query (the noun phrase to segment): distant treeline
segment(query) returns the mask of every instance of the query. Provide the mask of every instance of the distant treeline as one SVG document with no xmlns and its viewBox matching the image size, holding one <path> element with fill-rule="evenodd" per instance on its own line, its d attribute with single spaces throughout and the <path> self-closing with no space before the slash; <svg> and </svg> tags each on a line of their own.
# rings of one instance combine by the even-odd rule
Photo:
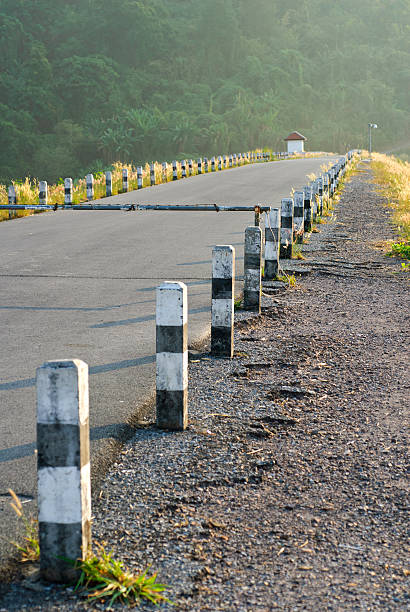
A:
<svg viewBox="0 0 410 612">
<path fill-rule="evenodd" d="M 380 126 L 374 136 L 374 148 L 381 150 L 410 137 L 410 59 L 409 38 L 410 4 L 408 0 L 347 0 L 332 2 L 325 0 L 49 0 L 2 0 L 0 7 L 0 182 L 34 175 L 53 182 L 61 176 L 76 176 L 106 168 L 115 158 L 136 164 L 152 160 L 192 157 L 267 146 L 279 151 L 284 148 L 283 138 L 295 128 L 308 138 L 307 149 L 342 151 L 367 145 L 367 125 L 370 120 Z"/>
</svg>

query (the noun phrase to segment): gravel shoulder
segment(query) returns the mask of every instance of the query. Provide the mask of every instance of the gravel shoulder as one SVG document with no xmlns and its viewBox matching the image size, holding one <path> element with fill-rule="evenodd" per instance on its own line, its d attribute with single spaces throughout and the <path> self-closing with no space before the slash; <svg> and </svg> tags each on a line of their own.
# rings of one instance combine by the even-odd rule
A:
<svg viewBox="0 0 410 612">
<path fill-rule="evenodd" d="M 267 288 L 261 316 L 239 315 L 235 331 L 236 355 L 232 361 L 210 358 L 206 352 L 190 355 L 190 426 L 184 434 L 157 431 L 150 420 L 141 424 L 132 441 L 126 445 L 95 495 L 93 537 L 106 543 L 131 568 L 144 568 L 151 563 L 161 581 L 171 585 L 170 597 L 176 604 L 172 609 L 184 611 L 355 610 L 409 610 L 407 442 L 410 377 L 408 363 L 409 331 L 409 275 L 400 271 L 400 261 L 386 258 L 376 245 L 394 236 L 389 213 L 374 187 L 368 166 L 364 162 L 344 190 L 336 209 L 302 249 L 307 260 L 297 263 L 311 271 L 299 278 L 296 288 L 284 290 Z M 0 600 L 0 610 L 69 610 L 98 609 L 68 590 L 28 580 L 14 582 Z"/>
</svg>

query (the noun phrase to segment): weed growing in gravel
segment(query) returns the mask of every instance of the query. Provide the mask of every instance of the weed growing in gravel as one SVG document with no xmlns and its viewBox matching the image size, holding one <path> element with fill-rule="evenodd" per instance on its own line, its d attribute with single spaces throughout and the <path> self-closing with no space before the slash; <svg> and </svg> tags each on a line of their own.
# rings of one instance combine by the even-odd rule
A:
<svg viewBox="0 0 410 612">
<path fill-rule="evenodd" d="M 234 300 L 234 310 L 238 310 L 242 308 L 242 298 L 239 298 Z"/>
<path fill-rule="evenodd" d="M 302 245 L 300 244 L 294 244 L 293 249 L 293 253 L 292 257 L 293 259 L 302 260 L 306 260 L 306 258 L 302 253 Z"/>
<path fill-rule="evenodd" d="M 409 258 L 410 246 L 410 163 L 401 160 L 393 156 L 388 156 L 383 154 L 375 153 L 373 155 L 372 167 L 375 174 L 375 181 L 381 185 L 380 193 L 388 199 L 389 205 L 393 210 L 393 222 L 397 226 L 398 232 L 403 240 L 392 245 L 391 250 L 388 254 L 406 258 Z"/>
<path fill-rule="evenodd" d="M 115 601 L 133 607 L 143 600 L 147 600 L 159 606 L 162 602 L 173 604 L 163 593 L 168 589 L 168 585 L 157 583 L 157 573 L 148 576 L 149 567 L 141 573 L 132 573 L 125 568 L 123 562 L 113 559 L 113 552 L 106 552 L 102 544 L 98 544 L 98 554 L 89 556 L 84 560 L 79 560 L 72 563 L 76 569 L 81 571 L 75 590 L 85 591 L 90 602 L 99 600 L 104 603 L 107 599 L 109 609 Z"/>
<path fill-rule="evenodd" d="M 38 535 L 38 521 L 33 518 L 26 517 L 24 513 L 22 503 L 16 494 L 12 489 L 8 489 L 8 491 L 13 500 L 10 505 L 16 514 L 21 520 L 23 524 L 25 533 L 24 537 L 25 545 L 21 545 L 13 541 L 12 543 L 21 554 L 21 562 L 32 562 L 38 560 L 40 553 Z"/>
<path fill-rule="evenodd" d="M 289 287 L 295 287 L 297 283 L 296 284 L 296 279 L 294 275 L 288 275 L 285 273 L 277 276 L 276 279 L 277 280 L 288 284 Z"/>
</svg>

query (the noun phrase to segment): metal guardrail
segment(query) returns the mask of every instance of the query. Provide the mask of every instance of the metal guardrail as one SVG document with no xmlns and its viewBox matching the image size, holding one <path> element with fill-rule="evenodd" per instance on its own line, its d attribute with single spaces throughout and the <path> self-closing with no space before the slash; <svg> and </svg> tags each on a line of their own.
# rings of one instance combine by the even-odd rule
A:
<svg viewBox="0 0 410 612">
<path fill-rule="evenodd" d="M 234 211 L 243 212 L 251 211 L 257 213 L 271 211 L 271 206 L 260 206 L 256 205 L 252 206 L 233 205 L 201 204 L 186 205 L 170 204 L 165 205 L 155 204 L 133 204 L 111 205 L 97 205 L 85 203 L 84 204 L 72 205 L 57 204 L 53 205 L 29 204 L 16 204 L 0 205 L 0 210 L 48 210 L 52 211 L 63 210 L 104 210 L 145 211 L 149 210 L 162 211 L 191 211 L 232 212 Z"/>
</svg>

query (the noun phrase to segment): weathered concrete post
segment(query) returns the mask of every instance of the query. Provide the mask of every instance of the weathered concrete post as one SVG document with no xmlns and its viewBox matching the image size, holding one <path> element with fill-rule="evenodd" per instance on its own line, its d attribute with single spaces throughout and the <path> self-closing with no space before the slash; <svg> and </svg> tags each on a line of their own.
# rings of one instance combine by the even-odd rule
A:
<svg viewBox="0 0 410 612">
<path fill-rule="evenodd" d="M 155 163 L 153 162 L 151 162 L 150 167 L 150 186 L 155 186 L 156 184 L 155 167 Z"/>
<path fill-rule="evenodd" d="M 218 156 L 218 171 L 221 171 L 222 169 L 222 157 L 220 156 Z"/>
<path fill-rule="evenodd" d="M 172 174 L 173 181 L 174 181 L 178 180 L 177 167 L 177 161 L 175 160 L 173 160 L 172 165 L 173 169 Z"/>
<path fill-rule="evenodd" d="M 107 171 L 105 172 L 106 190 L 106 196 L 108 197 L 112 196 L 112 173 L 111 171 Z"/>
<path fill-rule="evenodd" d="M 294 191 L 294 235 L 295 241 L 300 243 L 303 241 L 304 227 L 304 191 Z"/>
<path fill-rule="evenodd" d="M 272 208 L 269 212 L 265 213 L 265 253 L 264 276 L 266 280 L 274 279 L 278 276 L 279 270 L 280 231 L 281 212 L 279 208 Z"/>
<path fill-rule="evenodd" d="M 229 168 L 232 168 L 233 166 L 233 160 L 232 155 L 229 155 Z"/>
<path fill-rule="evenodd" d="M 72 205 L 73 203 L 73 183 L 72 178 L 65 178 L 64 181 L 64 204 L 67 205 Z"/>
<path fill-rule="evenodd" d="M 128 191 L 128 170 L 127 168 L 123 168 L 122 173 L 122 193 L 127 193 Z"/>
<path fill-rule="evenodd" d="M 326 208 L 330 207 L 329 206 L 329 175 L 326 171 L 323 175 L 323 199 L 325 204 L 326 202 Z"/>
<path fill-rule="evenodd" d="M 235 250 L 233 246 L 229 245 L 220 245 L 213 248 L 212 256 L 212 310 L 211 333 L 211 353 L 214 355 L 232 358 L 234 347 L 233 333 L 234 313 L 234 289 L 235 267 Z"/>
<path fill-rule="evenodd" d="M 186 160 L 182 160 L 181 165 L 181 170 L 182 178 L 186 178 Z"/>
<path fill-rule="evenodd" d="M 262 233 L 260 227 L 251 226 L 246 228 L 245 233 L 244 258 L 244 308 L 248 310 L 253 310 L 259 313 L 261 312 L 261 293 L 262 289 L 261 280 L 262 244 Z"/>
<path fill-rule="evenodd" d="M 293 217 L 294 203 L 292 198 L 285 198 L 281 200 L 281 219 L 280 242 L 280 258 L 291 259 L 293 252 L 293 226 L 294 228 Z"/>
<path fill-rule="evenodd" d="M 91 202 L 94 198 L 94 179 L 93 174 L 87 174 L 86 179 L 86 192 L 87 200 Z"/>
<path fill-rule="evenodd" d="M 204 172 L 207 173 L 209 172 L 209 161 L 207 157 L 205 157 L 204 160 Z"/>
<path fill-rule="evenodd" d="M 168 182 L 167 171 L 168 166 L 167 162 L 162 162 L 162 183 L 166 183 Z"/>
<path fill-rule="evenodd" d="M 78 572 L 63 559 L 84 559 L 91 547 L 91 497 L 90 478 L 89 431 L 88 365 L 81 360 L 73 360 L 49 361 L 37 369 L 37 437 L 39 536 L 40 552 L 40 573 L 44 579 L 54 582 L 71 582 L 77 577 Z"/>
<path fill-rule="evenodd" d="M 184 430 L 188 422 L 188 370 L 187 289 L 185 283 L 175 282 L 165 282 L 157 288 L 156 301 L 156 396 L 157 426 L 163 429 L 176 430 Z"/>
<path fill-rule="evenodd" d="M 214 155 L 211 159 L 211 171 L 214 172 L 216 171 L 215 162 L 215 158 Z"/>
<path fill-rule="evenodd" d="M 223 168 L 227 168 L 228 166 L 228 160 L 226 155 L 224 155 L 223 158 Z"/>
<path fill-rule="evenodd" d="M 323 177 L 321 176 L 316 179 L 317 180 L 318 192 L 319 199 L 318 204 L 319 205 L 318 212 L 321 216 L 323 213 Z"/>
<path fill-rule="evenodd" d="M 312 214 L 312 189 L 310 185 L 303 186 L 304 196 L 304 232 L 311 232 L 312 228 L 313 215 Z"/>
<path fill-rule="evenodd" d="M 312 192 L 312 212 L 313 222 L 315 222 L 317 218 L 319 205 L 318 202 L 319 197 L 318 196 L 318 187 L 316 181 L 311 182 Z"/>
<path fill-rule="evenodd" d="M 143 168 L 140 166 L 138 166 L 137 169 L 137 189 L 142 189 L 143 187 Z"/>
<path fill-rule="evenodd" d="M 16 205 L 17 203 L 17 196 L 15 187 L 12 183 L 8 188 L 8 204 L 11 205 Z M 15 212 L 13 209 L 9 209 L 9 219 L 13 218 Z"/>
<path fill-rule="evenodd" d="M 189 159 L 188 164 L 188 176 L 191 176 L 193 173 L 193 160 L 191 159 Z"/>
<path fill-rule="evenodd" d="M 198 158 L 197 163 L 198 171 L 198 175 L 202 174 L 202 159 L 200 158 Z"/>
<path fill-rule="evenodd" d="M 47 205 L 48 203 L 48 186 L 47 181 L 39 181 L 39 204 L 42 204 Z"/>
</svg>

